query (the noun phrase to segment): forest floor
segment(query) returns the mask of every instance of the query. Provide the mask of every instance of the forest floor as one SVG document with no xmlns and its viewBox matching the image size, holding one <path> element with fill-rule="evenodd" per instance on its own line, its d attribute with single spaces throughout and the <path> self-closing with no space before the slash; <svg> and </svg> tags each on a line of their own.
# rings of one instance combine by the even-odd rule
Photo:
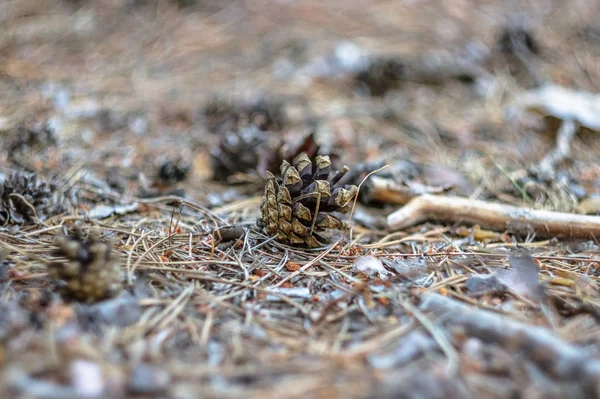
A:
<svg viewBox="0 0 600 399">
<path fill-rule="evenodd" d="M 11 0 L 0 3 L 0 325 L 0 396 L 31 398 L 163 397 L 167 398 L 230 397 L 585 398 L 600 396 L 600 178 L 600 83 L 600 4 L 596 1 L 358 1 Z M 278 243 L 259 226 L 265 162 L 309 136 L 338 169 L 345 164 L 359 192 L 344 230 L 325 233 L 327 244 L 309 249 Z M 470 204 L 503 204 L 509 219 L 477 218 L 461 204 L 400 226 L 387 217 L 414 197 L 434 194 L 433 205 L 468 197 Z M 574 129 L 567 156 L 551 160 L 559 132 Z M 560 86 L 569 90 L 547 93 L 539 88 Z M 239 132 L 260 132 L 243 141 Z M 120 277 L 111 282 L 111 265 Z"/>
</svg>

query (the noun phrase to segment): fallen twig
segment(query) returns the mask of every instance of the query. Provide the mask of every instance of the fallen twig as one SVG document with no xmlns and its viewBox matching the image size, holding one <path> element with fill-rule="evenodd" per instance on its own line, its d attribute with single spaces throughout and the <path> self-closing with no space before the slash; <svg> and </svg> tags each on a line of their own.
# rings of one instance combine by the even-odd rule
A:
<svg viewBox="0 0 600 399">
<path fill-rule="evenodd" d="M 441 331 L 426 317 L 419 310 L 409 303 L 405 301 L 400 302 L 401 306 L 405 308 L 405 310 L 411 313 L 431 335 L 446 355 L 448 359 L 447 369 L 449 375 L 454 375 L 457 371 L 459 360 L 459 356 L 448 340 L 448 336 Z"/>
<path fill-rule="evenodd" d="M 485 229 L 500 231 L 508 230 L 518 234 L 525 234 L 534 232 L 540 237 L 592 238 L 600 236 L 600 217 L 522 208 L 501 204 L 458 197 L 427 195 L 423 195 L 411 200 L 408 204 L 389 215 L 387 219 L 388 227 L 392 230 L 398 230 L 430 220 L 453 222 L 465 222 L 471 224 L 476 224 Z"/>
<path fill-rule="evenodd" d="M 596 382 L 600 376 L 600 361 L 588 350 L 568 344 L 552 334 L 546 328 L 527 325 L 501 315 L 474 308 L 450 298 L 437 294 L 427 294 L 422 297 L 420 308 L 424 311 L 431 312 L 439 317 L 443 317 L 445 323 L 457 326 L 463 329 L 467 335 L 473 336 L 486 343 L 497 344 L 509 351 L 518 351 L 522 353 L 529 359 L 554 377 L 566 380 L 578 380 L 595 389 Z"/>
<path fill-rule="evenodd" d="M 377 176 L 371 176 L 367 182 L 368 184 L 365 190 L 364 199 L 368 202 L 378 202 L 390 204 L 404 205 L 412 199 L 424 194 L 438 194 L 447 191 L 450 187 L 434 187 L 423 185 L 406 185 L 395 181 L 391 179 Z"/>
<path fill-rule="evenodd" d="M 419 194 L 413 192 L 409 187 L 402 185 L 391 180 L 375 176 L 372 176 L 369 181 L 366 195 L 368 201 L 397 204 L 405 204 L 413 198 Z"/>
</svg>

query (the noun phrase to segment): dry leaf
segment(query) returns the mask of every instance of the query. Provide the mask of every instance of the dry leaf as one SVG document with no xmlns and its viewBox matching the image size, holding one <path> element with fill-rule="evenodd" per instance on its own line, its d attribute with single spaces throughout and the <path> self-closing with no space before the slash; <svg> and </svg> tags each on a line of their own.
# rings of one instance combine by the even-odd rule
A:
<svg viewBox="0 0 600 399">
<path fill-rule="evenodd" d="M 483 275 L 471 275 L 466 282 L 466 287 L 469 295 L 498 294 L 507 290 L 507 289 L 519 295 L 525 296 L 537 300 L 541 300 L 543 296 L 543 291 L 539 281 L 539 268 L 532 257 L 528 253 L 516 252 L 509 256 L 509 263 L 512 269 L 500 269 L 491 274 Z"/>
<path fill-rule="evenodd" d="M 376 273 L 383 280 L 387 279 L 387 277 L 390 273 L 384 267 L 382 263 L 379 259 L 375 257 L 370 255 L 361 256 L 356 259 L 354 266 L 357 270 L 367 275 L 371 276 Z"/>
<path fill-rule="evenodd" d="M 528 254 L 523 252 L 515 252 L 509 256 L 509 263 L 512 269 L 506 270 L 498 270 L 495 274 L 500 281 L 512 291 L 520 295 L 526 296 L 539 301 L 543 295 L 542 288 L 539 283 L 539 268 L 532 257 Z"/>
<path fill-rule="evenodd" d="M 403 259 L 399 259 L 389 260 L 384 258 L 383 261 L 387 266 L 393 268 L 397 272 L 399 276 L 406 278 L 410 280 L 415 280 L 419 278 L 427 276 L 428 265 L 429 266 L 428 262 L 422 259 L 415 258 Z"/>
<path fill-rule="evenodd" d="M 287 270 L 293 272 L 299 270 L 302 266 L 296 262 L 288 261 L 285 266 Z"/>
</svg>

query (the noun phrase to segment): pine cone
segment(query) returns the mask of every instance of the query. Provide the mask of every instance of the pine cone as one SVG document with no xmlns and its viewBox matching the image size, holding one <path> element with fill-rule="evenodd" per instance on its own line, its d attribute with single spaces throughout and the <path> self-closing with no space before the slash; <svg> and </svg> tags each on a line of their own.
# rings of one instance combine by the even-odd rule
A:
<svg viewBox="0 0 600 399">
<path fill-rule="evenodd" d="M 38 149 L 53 146 L 57 144 L 56 132 L 47 125 L 36 124 L 35 126 L 30 126 L 22 125 L 16 128 L 12 141 L 8 144 L 9 155 L 12 159 L 15 153 L 19 153 L 26 149 Z"/>
<path fill-rule="evenodd" d="M 121 289 L 122 277 L 118 254 L 113 251 L 110 244 L 100 240 L 100 233 L 97 229 L 91 231 L 89 237 L 85 238 L 84 233 L 79 229 L 75 229 L 73 237 L 62 234 L 58 235 L 55 242 L 57 248 L 54 253 L 55 256 L 66 258 L 66 262 L 56 262 L 50 265 L 49 270 L 50 276 L 55 279 L 64 281 L 63 294 L 67 297 L 86 302 L 91 302 L 115 295 Z"/>
<path fill-rule="evenodd" d="M 204 112 L 204 116 L 207 122 L 208 128 L 211 132 L 218 133 L 234 131 L 253 126 L 263 131 L 278 131 L 282 129 L 287 122 L 283 104 L 279 102 L 260 99 L 256 101 L 244 103 L 231 103 L 221 100 L 214 100 L 205 107 Z"/>
<path fill-rule="evenodd" d="M 527 51 L 533 54 L 539 54 L 539 46 L 534 37 L 525 27 L 519 26 L 513 26 L 511 27 L 505 27 L 501 32 L 498 44 L 500 51 L 506 54 L 516 54 L 520 52 Z"/>
<path fill-rule="evenodd" d="M 216 180 L 225 180 L 229 177 L 238 173 L 246 173 L 255 171 L 261 160 L 261 150 L 268 146 L 268 137 L 267 133 L 258 129 L 257 127 L 251 126 L 238 131 L 231 132 L 223 136 L 219 145 L 211 151 L 211 158 L 213 169 L 213 178 Z"/>
<path fill-rule="evenodd" d="M 316 142 L 313 133 L 306 135 L 297 142 L 290 145 L 282 144 L 283 138 L 269 136 L 267 132 L 260 131 L 255 127 L 250 127 L 237 132 L 232 132 L 223 136 L 219 146 L 211 152 L 213 171 L 213 179 L 218 180 L 226 180 L 237 173 L 251 174 L 265 177 L 267 171 L 276 171 L 283 160 L 291 161 L 302 152 L 306 152 L 309 157 L 314 157 L 319 151 L 320 147 Z"/>
<path fill-rule="evenodd" d="M 370 61 L 367 67 L 358 73 L 355 77 L 356 84 L 364 91 L 371 96 L 381 96 L 391 90 L 397 89 L 401 81 L 405 77 L 406 71 L 406 67 L 404 63 L 394 58 L 377 58 Z"/>
<path fill-rule="evenodd" d="M 261 203 L 262 217 L 259 222 L 270 236 L 276 236 L 278 241 L 293 245 L 303 245 L 309 247 L 321 246 L 325 240 L 316 233 L 326 229 L 345 229 L 345 223 L 329 212 L 335 212 L 346 213 L 350 208 L 351 202 L 359 189 L 353 185 L 339 185 L 339 181 L 348 170 L 348 167 L 330 177 L 331 162 L 328 156 L 316 156 L 314 162 L 303 152 L 294 161 L 294 166 L 285 160 L 281 165 L 281 177 L 277 178 L 271 173 L 267 171 L 267 179 L 264 196 Z"/>
<path fill-rule="evenodd" d="M 164 158 L 159 160 L 158 165 L 157 178 L 160 183 L 168 185 L 172 185 L 185 180 L 187 177 L 191 167 L 187 162 L 182 159 L 177 159 L 173 160 L 169 158 Z"/>
<path fill-rule="evenodd" d="M 4 181 L 0 186 L 0 225 L 6 225 L 10 223 L 19 224 L 28 224 L 37 222 L 35 216 L 42 219 L 48 215 L 60 213 L 64 210 L 63 202 L 53 198 L 52 187 L 46 182 L 39 179 L 36 174 L 32 174 L 17 172 L 6 177 Z"/>
</svg>

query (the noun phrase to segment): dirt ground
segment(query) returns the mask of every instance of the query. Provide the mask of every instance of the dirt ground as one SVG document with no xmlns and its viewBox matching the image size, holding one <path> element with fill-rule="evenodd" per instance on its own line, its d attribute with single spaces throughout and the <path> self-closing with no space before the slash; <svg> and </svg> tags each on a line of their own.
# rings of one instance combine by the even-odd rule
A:
<svg viewBox="0 0 600 399">
<path fill-rule="evenodd" d="M 0 395 L 7 398 L 196 397 L 441 398 L 579 398 L 600 397 L 600 244 L 594 232 L 600 229 L 600 4 L 597 0 L 467 1 L 410 0 L 398 1 L 6 0 L 0 3 L 0 322 Z M 293 247 L 272 238 L 259 225 L 265 174 L 260 165 L 310 134 L 337 169 L 346 164 L 360 192 L 346 228 L 326 234 L 327 243 L 319 248 Z M 385 218 L 407 202 L 379 196 L 369 172 L 390 165 L 375 175 L 413 196 L 424 194 L 458 197 L 568 216 L 562 228 L 547 234 L 531 226 L 473 226 L 468 216 L 438 215 L 397 230 Z M 545 170 L 539 165 L 554 148 L 567 116 L 540 106 L 521 106 L 520 98 L 552 83 L 589 96 L 589 120 L 582 117 L 584 107 L 573 106 L 577 128 L 568 156 Z M 241 105 L 276 103 L 257 112 L 266 119 L 254 144 L 239 142 Z M 591 231 L 573 236 L 575 218 L 587 213 Z M 93 287 L 78 298 L 68 280 L 77 278 Z M 215 103 L 226 109 L 224 124 L 215 123 Z M 120 278 L 105 283 L 113 268 Z"/>
</svg>

